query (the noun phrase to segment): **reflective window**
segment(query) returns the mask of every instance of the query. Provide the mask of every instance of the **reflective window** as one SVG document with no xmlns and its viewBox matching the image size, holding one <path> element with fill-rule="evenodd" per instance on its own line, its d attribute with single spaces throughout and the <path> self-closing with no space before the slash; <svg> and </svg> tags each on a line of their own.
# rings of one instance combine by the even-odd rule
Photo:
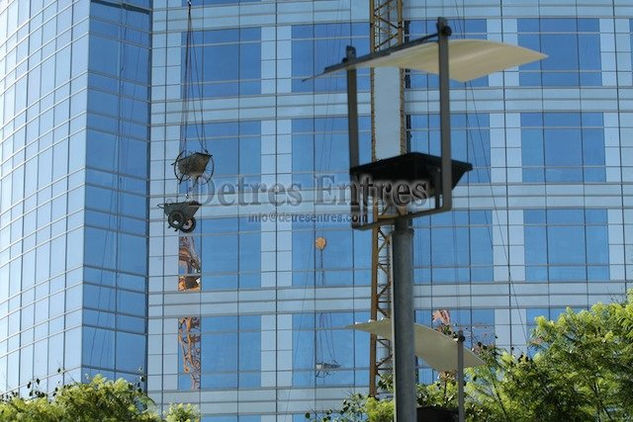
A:
<svg viewBox="0 0 633 422">
<path fill-rule="evenodd" d="M 313 222 L 309 223 L 293 222 L 292 239 L 292 269 L 293 285 L 317 288 L 332 286 L 363 284 L 367 284 L 369 280 L 368 270 L 370 269 L 370 263 L 367 259 L 370 249 L 370 243 L 363 243 L 367 238 L 363 232 L 353 231 L 345 220 L 340 223 L 329 223 Z"/>
<path fill-rule="evenodd" d="M 598 86 L 602 85 L 599 24 L 599 20 L 591 18 L 542 18 L 538 19 L 517 19 L 519 45 L 539 51 L 549 55 L 546 59 L 529 64 L 520 67 L 519 77 L 521 86 Z"/>
<path fill-rule="evenodd" d="M 422 218 L 415 222 L 416 229 L 414 235 L 414 278 L 416 283 L 423 283 L 488 282 L 493 280 L 492 223 L 492 213 L 488 211 L 454 211 L 448 213 Z"/>
<path fill-rule="evenodd" d="M 603 121 L 602 113 L 521 113 L 521 136 L 523 175 L 523 181 L 530 182 L 601 182 L 605 180 L 605 157 Z"/>
<path fill-rule="evenodd" d="M 141 274 L 146 274 L 147 268 L 147 239 L 144 237 L 120 233 L 118 241 L 119 242 L 118 249 L 119 256 L 118 269 L 125 272 Z"/>
<path fill-rule="evenodd" d="M 203 276 L 201 281 L 203 290 L 218 290 L 240 288 L 259 288 L 261 276 L 261 236 L 259 224 L 249 223 L 246 218 L 234 219 L 210 218 L 198 220 L 198 224 L 203 235 L 200 239 L 196 236 L 192 237 L 194 250 L 200 257 L 200 265 Z M 194 269 L 183 271 L 182 275 L 195 273 Z"/>
<path fill-rule="evenodd" d="M 547 210 L 524 210 L 524 216 L 525 226 L 524 230 L 525 248 L 526 280 L 533 281 L 560 281 L 609 280 L 608 234 L 606 210 L 557 209 Z"/>
<path fill-rule="evenodd" d="M 368 25 L 364 23 L 325 23 L 310 25 L 293 25 L 292 30 L 292 92 L 319 92 L 344 91 L 346 86 L 346 77 L 344 72 L 320 78 L 303 81 L 305 78 L 319 74 L 328 66 L 339 63 L 346 55 L 346 46 L 353 45 L 356 49 L 356 55 L 360 56 L 369 53 L 369 41 Z M 366 92 L 369 88 L 368 70 L 359 70 L 358 89 Z"/>
<path fill-rule="evenodd" d="M 144 316 L 146 312 L 145 308 L 146 306 L 146 300 L 145 295 L 141 293 L 133 292 L 128 291 L 119 289 L 117 293 L 117 312 L 126 314 L 130 314 L 138 316 Z"/>
<path fill-rule="evenodd" d="M 116 368 L 121 371 L 126 371 L 134 373 L 143 373 L 145 370 L 145 336 L 118 331 L 116 334 Z"/>
<path fill-rule="evenodd" d="M 95 368 L 113 368 L 115 361 L 115 332 L 111 330 L 89 327 L 84 327 L 83 331 L 82 342 L 83 364 Z"/>
<path fill-rule="evenodd" d="M 183 148 L 193 150 L 207 149 L 214 157 L 215 170 L 214 175 L 215 187 L 218 192 L 223 183 L 230 183 L 234 192 L 238 190 L 238 175 L 243 176 L 243 181 L 247 186 L 240 189 L 246 191 L 251 185 L 256 183 L 260 180 L 261 166 L 261 121 L 242 121 L 241 122 L 219 123 L 211 123 L 205 124 L 203 129 L 196 125 L 187 125 L 187 133 L 183 134 L 187 141 Z M 207 134 L 206 139 L 202 139 L 202 133 Z M 250 194 L 243 200 L 250 200 Z"/>
<path fill-rule="evenodd" d="M 103 287 L 85 284 L 84 289 L 83 303 L 86 308 L 90 308 L 96 310 L 115 312 L 117 303 L 116 298 L 116 290 L 107 287 Z"/>
<path fill-rule="evenodd" d="M 115 269 L 117 256 L 116 249 L 118 236 L 116 232 L 93 228 L 85 228 L 84 260 L 85 264 L 98 267 Z"/>
<path fill-rule="evenodd" d="M 261 37 L 259 28 L 234 29 L 197 31 L 192 34 L 192 47 L 189 60 L 189 76 L 186 71 L 188 66 L 182 65 L 182 81 L 189 77 L 192 83 L 187 94 L 189 98 L 202 97 L 221 97 L 258 94 L 262 91 L 260 86 L 261 70 L 261 45 L 259 41 Z M 187 63 L 186 52 L 186 33 L 183 33 L 183 46 L 181 63 Z"/>
<path fill-rule="evenodd" d="M 490 167 L 491 163 L 490 152 L 490 131 L 489 114 L 467 114 L 453 113 L 451 117 L 451 146 L 453 159 L 468 162 L 473 165 L 473 170 L 465 174 L 459 183 L 463 184 L 490 183 Z M 423 115 L 412 115 L 408 117 L 407 122 L 411 150 L 439 156 L 441 152 L 440 137 L 440 123 L 438 114 L 427 114 Z"/>
<path fill-rule="evenodd" d="M 206 389 L 247 388 L 260 386 L 261 352 L 260 316 L 224 317 L 184 317 L 179 319 L 179 389 L 186 390 L 202 388 Z"/>
<path fill-rule="evenodd" d="M 114 39 L 110 39 L 92 35 L 90 37 L 89 56 L 90 70 L 96 71 L 113 75 L 118 75 L 119 71 L 117 64 L 118 63 L 119 49 L 119 42 Z"/>
<path fill-rule="evenodd" d="M 325 192 L 319 200 L 325 203 L 337 200 L 339 193 L 339 186 L 346 183 L 349 179 L 349 164 L 347 126 L 347 118 L 333 118 L 292 119 L 292 173 L 293 182 L 301 188 L 318 187 L 322 189 L 329 189 L 330 193 Z M 371 161 L 370 118 L 361 116 L 359 120 L 359 159 L 362 164 Z"/>
<path fill-rule="evenodd" d="M 367 343 L 369 336 L 365 333 L 340 328 L 366 318 L 366 313 L 325 312 L 310 314 L 294 314 L 292 332 L 293 356 L 293 386 L 348 385 L 358 382 L 356 372 L 365 374 L 368 369 L 367 350 Z"/>
</svg>

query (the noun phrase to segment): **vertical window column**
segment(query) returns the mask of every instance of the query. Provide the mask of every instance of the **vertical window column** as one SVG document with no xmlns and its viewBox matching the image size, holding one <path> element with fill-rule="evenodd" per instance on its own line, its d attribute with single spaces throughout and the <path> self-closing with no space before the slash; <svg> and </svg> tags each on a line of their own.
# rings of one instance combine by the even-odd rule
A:
<svg viewBox="0 0 633 422">
<path fill-rule="evenodd" d="M 262 288 L 274 288 L 276 285 L 276 255 L 277 241 L 276 236 L 275 223 L 269 220 L 261 222 L 261 242 L 260 246 L 261 285 Z"/>
<path fill-rule="evenodd" d="M 507 179 L 506 150 L 505 152 L 507 138 L 505 126 L 505 115 L 500 113 L 490 114 L 490 120 L 491 164 L 491 183 L 506 183 Z"/>
<path fill-rule="evenodd" d="M 508 244 L 508 249 L 510 265 L 510 282 L 525 281 L 525 253 L 524 230 L 523 226 L 524 222 L 523 210 L 510 210 L 508 213 L 508 235 L 509 239 Z"/>
<path fill-rule="evenodd" d="M 277 262 L 277 287 L 287 287 L 292 285 L 292 223 L 287 221 L 282 222 L 277 222 L 276 240 L 277 246 L 276 256 Z"/>
<path fill-rule="evenodd" d="M 633 67 L 632 63 L 633 59 L 631 55 L 633 36 L 633 31 L 630 30 L 633 26 L 630 19 L 615 19 L 615 44 L 617 53 L 618 81 L 618 86 L 629 86 L 633 85 L 633 75 L 631 71 Z"/>
<path fill-rule="evenodd" d="M 514 45 L 519 45 L 518 38 L 517 19 L 504 18 L 502 21 L 503 39 L 502 37 L 503 42 L 508 43 Z M 520 85 L 519 80 L 519 71 L 503 71 L 504 83 L 504 87 L 517 87 Z"/>
<path fill-rule="evenodd" d="M 277 348 L 276 352 L 277 358 L 277 365 L 276 382 L 278 387 L 287 387 L 292 386 L 292 378 L 293 358 L 294 354 L 293 347 L 292 322 L 292 315 L 288 314 L 277 315 L 277 329 L 276 333 L 277 339 Z"/>
<path fill-rule="evenodd" d="M 182 32 L 167 33 L 166 64 L 166 89 L 165 100 L 171 100 L 180 101 L 182 96 L 181 78 L 182 66 L 182 46 Z M 179 120 L 179 114 L 175 113 L 173 118 Z"/>
<path fill-rule="evenodd" d="M 275 287 L 277 282 L 276 273 L 277 268 L 276 249 L 276 223 L 270 219 L 261 222 L 261 285 L 263 288 L 270 287 Z M 261 179 L 262 185 L 273 186 L 276 182 L 276 134 L 277 128 L 275 120 L 265 120 L 261 122 Z M 267 199 L 265 194 L 261 201 L 268 206 L 259 207 L 259 212 L 267 213 L 274 211 L 275 208 L 266 203 Z"/>
<path fill-rule="evenodd" d="M 608 257 L 609 269 L 609 279 L 613 281 L 619 281 L 621 282 L 626 280 L 625 273 L 625 234 L 623 222 L 623 210 L 619 209 L 610 209 L 607 211 L 608 225 L 608 241 L 609 253 Z M 623 291 L 619 289 L 618 294 Z"/>
<path fill-rule="evenodd" d="M 492 217 L 494 272 L 494 278 L 495 282 L 519 282 L 525 280 L 524 246 L 523 225 L 523 210 L 510 210 L 506 212 L 493 212 Z"/>
<path fill-rule="evenodd" d="M 163 322 L 163 334 L 162 357 L 163 391 L 173 391 L 178 390 L 179 384 L 178 376 L 179 368 L 182 361 L 179 357 L 179 349 L 180 345 L 176 339 L 178 335 L 178 328 L 179 322 L 177 318 L 165 318 Z"/>
<path fill-rule="evenodd" d="M 261 319 L 261 387 L 276 387 L 277 359 L 276 334 L 282 330 L 278 330 L 277 319 L 282 317 L 282 315 L 263 315 Z"/>
<path fill-rule="evenodd" d="M 508 221 L 508 211 L 499 211 L 497 212 L 492 212 L 492 237 L 493 259 L 494 270 L 493 274 L 495 282 L 507 282 L 510 276 L 508 269 L 508 255 L 509 253 L 507 231 Z"/>
<path fill-rule="evenodd" d="M 267 219 L 261 222 L 261 253 L 262 287 L 288 286 L 292 285 L 292 275 L 291 222 L 277 222 L 272 219 Z M 289 186 L 292 181 L 291 136 L 291 122 L 287 119 L 277 121 L 262 121 L 261 150 L 261 181 L 268 191 L 277 184 Z M 277 206 L 269 201 L 268 192 L 260 195 L 263 206 L 257 211 L 265 213 L 288 212 L 293 210 L 283 208 L 283 205 Z M 288 199 L 280 196 L 280 201 Z"/>
<path fill-rule="evenodd" d="M 292 40 L 292 26 L 277 26 L 276 31 L 277 40 L 276 41 L 276 61 L 277 93 L 288 93 L 292 92 Z"/>
<path fill-rule="evenodd" d="M 633 123 L 629 117 L 630 113 L 621 113 L 619 116 L 619 121 L 615 119 L 608 123 L 612 131 L 617 131 L 619 126 L 621 164 L 621 168 L 615 168 L 622 172 L 622 182 L 627 183 L 633 182 Z M 607 122 L 605 122 L 606 127 Z"/>
<path fill-rule="evenodd" d="M 618 113 L 604 113 L 604 131 L 605 153 L 606 181 L 618 183 L 622 182 L 622 167 L 620 144 L 621 146 L 620 135 L 619 117 Z M 627 156 L 625 156 L 623 160 L 627 160 Z"/>
<path fill-rule="evenodd" d="M 615 33 L 617 76 L 617 81 L 619 86 L 633 86 L 633 69 L 632 60 L 633 62 L 632 51 L 633 32 L 632 30 L 633 26 L 630 19 L 615 19 Z"/>
<path fill-rule="evenodd" d="M 503 42 L 503 31 L 502 20 L 498 18 L 492 19 L 486 19 L 486 38 L 491 41 Z M 503 80 L 504 76 L 503 72 L 497 72 L 488 76 L 488 83 L 490 87 L 503 87 Z"/>
<path fill-rule="evenodd" d="M 149 274 L 148 293 L 151 301 L 156 300 L 156 305 L 150 305 L 149 315 L 159 315 L 148 319 L 147 354 L 147 389 L 152 393 L 160 404 L 162 400 L 162 389 L 176 389 L 177 381 L 172 374 L 177 373 L 172 367 L 169 375 L 165 375 L 163 368 L 163 347 L 173 350 L 175 345 L 177 352 L 177 343 L 174 339 L 175 334 L 165 335 L 163 327 L 165 322 L 161 316 L 164 309 L 162 303 L 164 273 L 163 269 L 165 236 L 167 232 L 163 211 L 151 205 L 149 212 L 150 216 L 149 229 Z M 151 97 L 153 101 L 151 108 L 150 151 L 150 195 L 154 197 L 163 196 L 165 192 L 165 173 L 166 107 L 165 103 L 167 46 L 167 34 L 153 34 L 152 44 Z M 156 26 L 159 13 L 166 16 L 166 12 L 154 12 L 153 21 Z M 166 242 L 175 242 L 175 239 L 169 236 Z M 175 283 L 169 283 L 173 278 L 167 276 L 167 285 Z"/>
<path fill-rule="evenodd" d="M 163 334 L 163 322 L 162 318 L 148 319 L 148 339 L 147 376 L 147 388 L 155 394 L 162 391 L 163 387 L 162 378 Z"/>
<path fill-rule="evenodd" d="M 271 26 L 272 27 L 261 27 L 261 94 L 275 94 L 276 90 L 277 73 L 276 50 L 277 52 L 276 35 L 276 28 Z"/>
<path fill-rule="evenodd" d="M 532 322 L 527 320 L 527 316 L 526 309 L 495 309 L 494 315 L 496 340 L 495 341 L 495 346 L 508 350 L 514 346 L 514 354 L 527 353 L 527 339 L 528 330 L 527 326 Z"/>
<path fill-rule="evenodd" d="M 523 163 L 522 158 L 521 127 L 520 113 L 507 113 L 505 116 L 505 127 L 507 163 L 507 181 L 510 183 L 523 183 L 523 174 L 522 169 Z"/>
<path fill-rule="evenodd" d="M 633 210 L 624 210 L 624 221 L 626 222 L 624 225 L 624 253 L 626 258 L 625 263 L 625 280 L 629 280 L 633 279 L 633 214 Z"/>
<path fill-rule="evenodd" d="M 616 61 L 615 39 L 614 34 L 615 30 L 614 25 L 614 19 L 609 18 L 599 20 L 600 36 L 600 50 L 601 64 L 602 86 L 617 86 Z"/>
<path fill-rule="evenodd" d="M 153 101 L 152 106 L 153 107 L 160 105 L 164 106 L 164 102 L 154 100 L 164 100 L 164 89 L 166 78 L 165 74 L 166 70 L 167 34 L 163 33 L 154 33 L 152 36 L 152 71 L 151 75 L 152 95 L 151 97 Z M 152 117 L 152 123 L 156 122 L 153 115 Z M 158 12 L 154 12 L 155 17 Z"/>
<path fill-rule="evenodd" d="M 292 124 L 291 120 L 277 120 L 276 131 L 276 149 L 277 183 L 287 188 L 292 184 Z M 288 221 L 277 221 L 277 286 L 292 286 L 292 222 Z M 282 197 L 286 204 L 279 208 L 282 213 L 293 213 L 295 207 L 287 203 L 287 194 Z M 290 90 L 290 79 L 288 79 L 288 90 Z M 288 70 L 290 70 L 290 64 L 288 64 Z"/>
<path fill-rule="evenodd" d="M 288 387 L 292 386 L 292 372 L 294 355 L 293 348 L 292 315 L 288 314 L 279 314 L 275 315 L 263 315 L 261 321 L 261 387 Z M 285 402 L 289 397 L 279 397 L 279 402 Z"/>
<path fill-rule="evenodd" d="M 285 186 L 283 187 L 289 187 L 292 182 L 292 124 L 291 120 L 277 120 L 276 145 L 276 152 L 277 182 Z"/>
</svg>

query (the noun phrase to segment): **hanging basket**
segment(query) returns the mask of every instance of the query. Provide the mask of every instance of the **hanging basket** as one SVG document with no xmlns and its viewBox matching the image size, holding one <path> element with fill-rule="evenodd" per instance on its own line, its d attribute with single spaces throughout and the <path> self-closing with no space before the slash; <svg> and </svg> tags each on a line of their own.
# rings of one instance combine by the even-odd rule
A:
<svg viewBox="0 0 633 422">
<path fill-rule="evenodd" d="M 167 217 L 169 226 L 177 230 L 187 233 L 192 232 L 196 226 L 196 221 L 194 217 L 195 214 L 201 205 L 198 201 L 193 200 L 191 201 L 176 202 L 159 204 L 158 206 L 163 209 L 165 214 Z"/>
<path fill-rule="evenodd" d="M 199 152 L 187 153 L 186 151 L 182 151 L 173 163 L 175 175 L 179 182 L 180 183 L 187 180 L 191 180 L 195 183 L 207 183 L 212 177 L 214 170 L 214 164 L 212 155 L 205 152 Z"/>
</svg>

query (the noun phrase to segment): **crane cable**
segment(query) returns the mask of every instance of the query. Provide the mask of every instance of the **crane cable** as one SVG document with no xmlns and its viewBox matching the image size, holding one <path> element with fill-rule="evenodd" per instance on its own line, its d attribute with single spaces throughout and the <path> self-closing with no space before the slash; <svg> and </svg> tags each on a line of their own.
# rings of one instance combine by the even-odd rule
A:
<svg viewBox="0 0 633 422">
<path fill-rule="evenodd" d="M 501 212 L 497 203 L 492 185 L 491 179 L 488 184 L 493 205 L 493 214 L 496 214 L 499 225 L 497 226 L 500 234 L 501 243 L 507 267 L 509 293 L 509 307 L 510 319 L 512 314 L 512 298 L 513 298 L 517 309 L 520 309 L 517 296 L 516 288 L 512 279 L 512 274 L 509 256 L 509 236 L 507 236 L 507 241 L 504 242 L 504 234 L 502 229 L 500 216 Z M 479 144 L 484 162 L 482 163 L 484 168 L 491 168 L 491 162 L 486 159 L 486 149 L 484 144 L 482 131 L 473 86 L 471 81 L 464 83 L 464 86 L 466 91 L 465 100 L 468 105 L 468 94 L 470 93 L 472 100 L 478 136 Z M 464 26 L 462 32 L 465 36 L 466 31 L 465 24 L 465 17 L 463 12 L 461 18 L 457 0 L 455 0 L 455 5 L 458 17 L 457 24 L 461 20 Z M 488 216 L 485 212 L 486 223 L 489 233 L 491 241 L 493 240 L 493 222 L 488 220 Z M 527 340 L 527 328 L 520 311 L 518 315 L 523 333 Z M 466 106 L 466 128 L 470 127 L 470 121 L 469 114 Z M 474 152 L 476 146 L 474 140 L 469 136 L 471 131 L 467 130 L 467 137 L 472 143 Z M 473 153 L 475 168 L 479 168 L 477 161 L 477 155 Z M 472 280 L 470 284 L 471 293 L 470 298 L 472 311 Z M 509 219 L 505 224 L 509 226 Z M 507 194 L 507 182 L 506 184 L 506 196 Z M 505 88 L 503 94 L 505 98 Z M 505 166 L 507 172 L 507 162 Z M 509 234 L 506 229 L 506 234 Z"/>
</svg>

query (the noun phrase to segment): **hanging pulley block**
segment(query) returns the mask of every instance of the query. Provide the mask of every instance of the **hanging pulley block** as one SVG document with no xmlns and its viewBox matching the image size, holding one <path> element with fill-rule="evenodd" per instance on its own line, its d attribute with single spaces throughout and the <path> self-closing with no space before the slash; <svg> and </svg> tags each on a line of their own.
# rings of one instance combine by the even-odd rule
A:
<svg viewBox="0 0 633 422">
<path fill-rule="evenodd" d="M 177 230 L 187 233 L 191 232 L 195 229 L 196 223 L 194 216 L 201 204 L 194 200 L 189 201 L 175 202 L 159 204 L 158 206 L 163 209 L 167 217 L 169 226 Z"/>
<path fill-rule="evenodd" d="M 186 151 L 182 151 L 178 156 L 172 165 L 174 166 L 174 172 L 176 177 L 180 183 L 187 180 L 191 180 L 195 183 L 208 183 L 212 176 L 214 171 L 214 164 L 212 155 L 205 152 L 197 152 L 189 153 Z"/>
</svg>

